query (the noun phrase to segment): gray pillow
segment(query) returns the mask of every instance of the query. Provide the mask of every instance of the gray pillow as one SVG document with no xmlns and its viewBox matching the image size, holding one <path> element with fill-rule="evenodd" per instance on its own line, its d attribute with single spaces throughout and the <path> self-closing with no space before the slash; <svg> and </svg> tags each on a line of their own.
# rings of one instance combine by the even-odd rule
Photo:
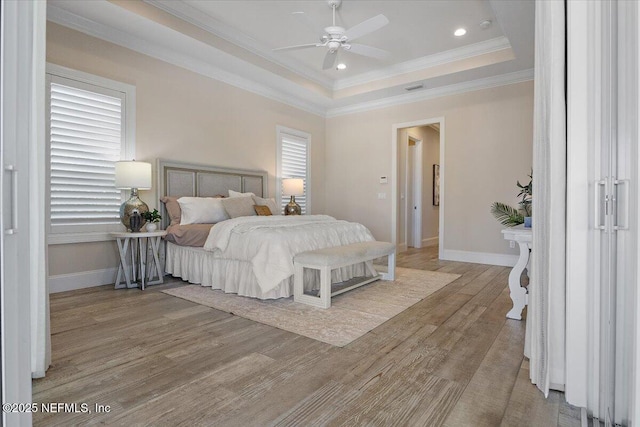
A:
<svg viewBox="0 0 640 427">
<path fill-rule="evenodd" d="M 254 195 L 252 197 L 256 205 L 261 205 L 268 206 L 273 216 L 274 215 L 281 215 L 283 209 L 279 209 L 276 203 L 275 199 L 271 198 L 267 199 L 268 198 L 262 198 Z"/>
<path fill-rule="evenodd" d="M 229 198 L 221 199 L 223 206 L 230 218 L 235 218 L 245 216 L 255 216 L 256 214 L 254 207 L 254 202 L 252 197 L 231 197 Z"/>
</svg>

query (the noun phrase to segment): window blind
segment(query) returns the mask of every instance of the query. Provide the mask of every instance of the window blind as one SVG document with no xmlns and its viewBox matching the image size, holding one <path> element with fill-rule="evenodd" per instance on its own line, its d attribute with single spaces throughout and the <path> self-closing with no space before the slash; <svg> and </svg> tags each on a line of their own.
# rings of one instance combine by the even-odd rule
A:
<svg viewBox="0 0 640 427">
<path fill-rule="evenodd" d="M 304 139 L 284 134 L 281 135 L 281 149 L 280 170 L 281 178 L 303 178 L 304 182 L 304 195 L 295 197 L 296 202 L 300 205 L 303 214 L 307 213 L 307 197 L 308 191 L 307 187 L 308 169 L 308 141 Z M 290 197 L 281 195 L 282 210 L 289 203 Z"/>
<path fill-rule="evenodd" d="M 123 113 L 122 98 L 115 97 L 74 87 L 50 82 L 50 205 L 52 225 L 93 224 L 114 224 L 119 222 L 119 209 L 121 202 L 121 191 L 115 188 L 115 162 L 120 160 L 123 136 Z"/>
</svg>

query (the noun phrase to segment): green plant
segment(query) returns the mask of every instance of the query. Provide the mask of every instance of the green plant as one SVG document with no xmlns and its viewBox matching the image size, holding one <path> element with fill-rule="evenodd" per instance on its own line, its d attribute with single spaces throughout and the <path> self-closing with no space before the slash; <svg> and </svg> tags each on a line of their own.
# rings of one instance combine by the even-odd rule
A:
<svg viewBox="0 0 640 427">
<path fill-rule="evenodd" d="M 159 222 L 162 218 L 157 209 L 152 210 L 154 211 L 148 211 L 143 213 L 142 216 L 146 221 L 150 222 L 155 223 Z"/>
<path fill-rule="evenodd" d="M 532 212 L 531 210 L 532 198 L 532 173 L 529 175 L 530 179 L 529 184 L 523 185 L 517 180 L 517 185 L 520 190 L 518 194 L 520 200 L 518 209 L 512 207 L 506 204 L 499 202 L 494 202 L 491 206 L 491 212 L 496 219 L 502 224 L 510 227 L 524 223 L 524 217 L 530 217 Z"/>
</svg>

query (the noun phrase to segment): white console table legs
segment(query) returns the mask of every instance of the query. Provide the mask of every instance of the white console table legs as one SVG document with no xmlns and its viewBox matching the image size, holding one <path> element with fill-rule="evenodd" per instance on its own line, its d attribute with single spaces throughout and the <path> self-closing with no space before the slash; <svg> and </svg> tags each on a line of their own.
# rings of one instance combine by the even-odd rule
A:
<svg viewBox="0 0 640 427">
<path fill-rule="evenodd" d="M 512 309 L 507 313 L 506 317 L 511 319 L 522 320 L 522 312 L 528 301 L 527 289 L 521 286 L 521 276 L 524 270 L 527 266 L 529 262 L 532 237 L 532 233 L 531 228 L 525 228 L 521 225 L 514 227 L 502 230 L 505 239 L 517 243 L 519 247 L 520 254 L 517 262 L 510 273 L 509 280 L 510 297 L 512 301 L 513 305 Z"/>
<path fill-rule="evenodd" d="M 524 242 L 518 242 L 520 250 L 520 254 L 518 260 L 509 275 L 509 279 L 510 297 L 513 303 L 512 309 L 507 313 L 506 317 L 511 319 L 520 320 L 522 319 L 522 311 L 527 303 L 527 290 L 521 286 L 521 276 L 529 261 L 529 245 Z"/>
</svg>

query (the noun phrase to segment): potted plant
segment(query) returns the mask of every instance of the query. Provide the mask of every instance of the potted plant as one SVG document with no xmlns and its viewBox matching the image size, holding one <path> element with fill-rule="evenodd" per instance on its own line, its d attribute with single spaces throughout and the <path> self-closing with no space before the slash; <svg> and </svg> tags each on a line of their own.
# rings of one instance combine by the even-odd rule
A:
<svg viewBox="0 0 640 427">
<path fill-rule="evenodd" d="M 510 227 L 525 223 L 525 227 L 531 227 L 531 222 L 532 186 L 532 173 L 529 175 L 530 179 L 529 184 L 523 185 L 517 180 L 517 185 L 520 190 L 517 196 L 521 199 L 518 204 L 520 208 L 514 208 L 506 204 L 499 202 L 494 202 L 491 207 L 491 212 L 498 221 L 502 224 Z"/>
<path fill-rule="evenodd" d="M 152 210 L 154 211 L 148 211 L 143 213 L 142 216 L 147 222 L 145 227 L 148 232 L 152 232 L 157 230 L 157 224 L 162 218 L 157 209 Z"/>
</svg>

